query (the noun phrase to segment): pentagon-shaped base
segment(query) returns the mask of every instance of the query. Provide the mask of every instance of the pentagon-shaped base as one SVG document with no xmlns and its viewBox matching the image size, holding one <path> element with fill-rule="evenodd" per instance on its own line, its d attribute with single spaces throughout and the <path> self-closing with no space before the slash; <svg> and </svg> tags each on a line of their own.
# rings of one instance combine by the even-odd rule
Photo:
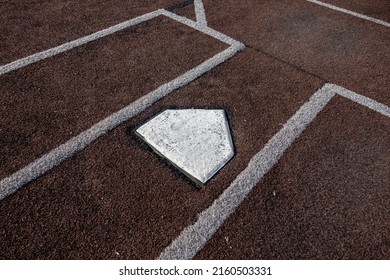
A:
<svg viewBox="0 0 390 280">
<path fill-rule="evenodd" d="M 226 115 L 224 110 L 186 109 L 181 110 L 167 110 L 159 114 L 137 129 L 136 134 L 142 139 L 160 155 L 166 159 L 175 166 L 183 173 L 199 185 L 203 185 L 221 169 L 234 155 L 234 147 Z"/>
</svg>

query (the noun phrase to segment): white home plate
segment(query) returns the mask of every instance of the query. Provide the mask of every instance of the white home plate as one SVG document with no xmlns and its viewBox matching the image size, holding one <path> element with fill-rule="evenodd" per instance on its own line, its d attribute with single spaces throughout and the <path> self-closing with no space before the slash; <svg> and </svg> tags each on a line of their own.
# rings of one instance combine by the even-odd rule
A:
<svg viewBox="0 0 390 280">
<path fill-rule="evenodd" d="M 136 134 L 138 135 L 159 154 L 168 160 L 194 181 L 199 184 L 204 184 L 224 166 L 234 156 L 234 149 L 229 127 L 224 110 L 184 109 L 186 110 L 167 110 L 159 114 L 136 130 Z"/>
</svg>

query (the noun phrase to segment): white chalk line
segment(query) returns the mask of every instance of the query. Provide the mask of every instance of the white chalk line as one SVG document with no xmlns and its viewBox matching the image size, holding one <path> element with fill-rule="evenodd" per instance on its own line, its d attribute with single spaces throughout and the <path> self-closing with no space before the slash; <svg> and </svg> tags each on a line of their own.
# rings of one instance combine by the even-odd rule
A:
<svg viewBox="0 0 390 280">
<path fill-rule="evenodd" d="M 385 105 L 365 96 L 359 94 L 352 91 L 336 85 L 330 85 L 332 86 L 334 91 L 336 91 L 339 95 L 344 97 L 354 102 L 369 108 L 375 111 L 388 117 L 390 117 L 390 107 Z"/>
<path fill-rule="evenodd" d="M 242 45 L 242 47 L 246 47 L 243 44 L 236 40 L 211 28 L 206 26 L 199 25 L 194 21 L 185 17 L 180 16 L 174 13 L 164 10 L 163 9 L 162 14 L 170 18 L 190 27 L 210 36 L 229 45 Z"/>
<path fill-rule="evenodd" d="M 207 22 L 205 10 L 204 5 L 202 0 L 195 0 L 194 2 L 196 18 L 196 22 L 200 25 L 203 26 L 207 26 Z"/>
<path fill-rule="evenodd" d="M 314 0 L 306 0 L 309 2 L 323 6 L 328 8 L 331 9 L 344 13 L 363 19 L 369 21 L 382 25 L 386 27 L 390 27 L 390 23 L 374 18 L 361 14 L 342 8 L 326 3 L 320 1 Z"/>
<path fill-rule="evenodd" d="M 181 17 L 177 18 L 171 13 L 164 10 L 159 10 L 148 14 L 126 22 L 126 26 L 131 23 L 137 22 L 140 23 L 144 21 L 160 15 L 165 15 L 172 19 L 190 26 L 203 33 L 230 45 L 227 49 L 221 52 L 178 77 L 144 96 L 86 130 L 23 168 L 0 181 L 0 201 L 15 192 L 26 184 L 36 179 L 82 150 L 98 138 L 104 135 L 116 127 L 140 113 L 151 106 L 155 103 L 175 90 L 186 85 L 210 70 L 233 56 L 237 53 L 245 48 L 243 44 L 210 28 L 196 25 L 192 20 L 189 24 Z M 125 28 L 122 23 L 113 28 L 106 29 L 114 32 L 108 33 L 107 31 L 94 33 L 104 36 Z M 73 41 L 72 48 L 84 44 L 87 40 L 91 41 L 93 39 L 84 37 L 79 40 Z M 23 63 L 18 65 L 18 69 L 29 64 Z M 41 60 L 48 57 L 39 56 Z M 94 36 L 95 40 L 99 37 Z M 17 69 L 15 68 L 7 72 Z M 52 53 L 54 55 L 59 53 Z"/>
<path fill-rule="evenodd" d="M 180 234 L 160 255 L 157 259 L 191 259 L 203 248 L 206 243 L 221 226 L 224 222 L 237 208 L 262 178 L 279 160 L 286 151 L 323 109 L 337 93 L 351 100 L 374 110 L 380 113 L 390 117 L 390 107 L 358 94 L 339 86 L 332 84 L 325 84 L 322 88 L 315 93 L 287 122 L 279 132 L 268 141 L 264 148 L 251 159 L 247 167 L 240 173 L 226 190 L 215 200 L 211 206 L 198 215 L 198 219 L 194 224 L 185 228 Z"/>
<path fill-rule="evenodd" d="M 2 75 L 26 66 L 37 62 L 54 56 L 63 53 L 72 49 L 112 34 L 119 31 L 152 19 L 161 15 L 163 10 L 158 10 L 153 12 L 152 12 L 121 23 L 99 31 L 81 38 L 68 42 L 63 44 L 35 54 L 25 57 L 4 65 L 0 66 L 0 75 Z"/>
</svg>

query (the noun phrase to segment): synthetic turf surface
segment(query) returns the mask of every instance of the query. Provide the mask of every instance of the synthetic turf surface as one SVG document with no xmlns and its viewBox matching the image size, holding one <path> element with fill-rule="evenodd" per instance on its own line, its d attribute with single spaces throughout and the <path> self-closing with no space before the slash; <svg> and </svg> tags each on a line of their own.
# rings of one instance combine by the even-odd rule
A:
<svg viewBox="0 0 390 280">
<path fill-rule="evenodd" d="M 243 42 L 249 47 L 256 49 L 293 65 L 333 83 L 341 85 L 356 92 L 361 92 L 365 95 L 390 106 L 389 86 L 390 82 L 390 75 L 388 75 L 388 61 L 390 61 L 390 33 L 386 27 L 345 14 L 305 1 L 258 1 L 254 0 L 232 1 L 218 1 L 206 0 L 204 4 L 207 12 L 209 26 Z"/>
<path fill-rule="evenodd" d="M 107 134 L 67 161 L 0 202 L 0 259 L 154 259 L 220 195 L 246 166 L 250 160 L 300 107 L 326 82 L 335 83 L 389 105 L 389 31 L 384 27 L 304 1 L 205 1 L 208 25 L 246 44 L 245 50 Z M 280 161 L 263 179 L 239 208 L 198 254 L 196 258 L 228 259 L 265 258 L 285 259 L 298 258 L 386 259 L 390 258 L 388 234 L 390 230 L 389 197 L 389 118 L 349 101 L 336 96 L 325 108 Z M 188 70 L 226 47 L 220 42 L 164 17 L 160 17 L 19 70 L 0 76 L 1 106 L 1 173 L 4 177 L 141 96 Z M 153 153 L 134 136 L 132 130 L 165 108 L 225 108 L 228 114 L 238 155 L 200 191 L 188 180 Z M 169 1 L 149 1 L 141 5 L 131 1 L 117 3 L 107 10 L 104 3 L 68 1 L 42 2 L 20 9 L 20 1 L 9 1 L 4 7 L 2 30 L 0 65 L 165 6 L 175 7 L 173 11 L 194 20 L 193 3 L 180 8 Z M 373 16 L 386 20 L 390 12 L 380 0 L 365 6 L 360 0 L 340 6 Z M 21 25 L 20 17 L 27 18 Z M 31 32 L 23 32 L 27 26 Z"/>
</svg>

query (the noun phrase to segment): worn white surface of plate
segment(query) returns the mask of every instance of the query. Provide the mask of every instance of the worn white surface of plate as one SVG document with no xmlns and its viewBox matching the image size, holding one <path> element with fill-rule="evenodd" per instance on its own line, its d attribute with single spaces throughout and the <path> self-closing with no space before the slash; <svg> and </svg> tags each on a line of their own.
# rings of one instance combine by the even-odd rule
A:
<svg viewBox="0 0 390 280">
<path fill-rule="evenodd" d="M 197 183 L 204 184 L 228 162 L 234 156 L 234 149 L 231 135 L 227 119 L 224 110 L 186 109 L 181 110 L 167 110 L 159 114 L 136 130 L 137 134 L 150 146 L 158 153 L 169 161 Z"/>
</svg>

